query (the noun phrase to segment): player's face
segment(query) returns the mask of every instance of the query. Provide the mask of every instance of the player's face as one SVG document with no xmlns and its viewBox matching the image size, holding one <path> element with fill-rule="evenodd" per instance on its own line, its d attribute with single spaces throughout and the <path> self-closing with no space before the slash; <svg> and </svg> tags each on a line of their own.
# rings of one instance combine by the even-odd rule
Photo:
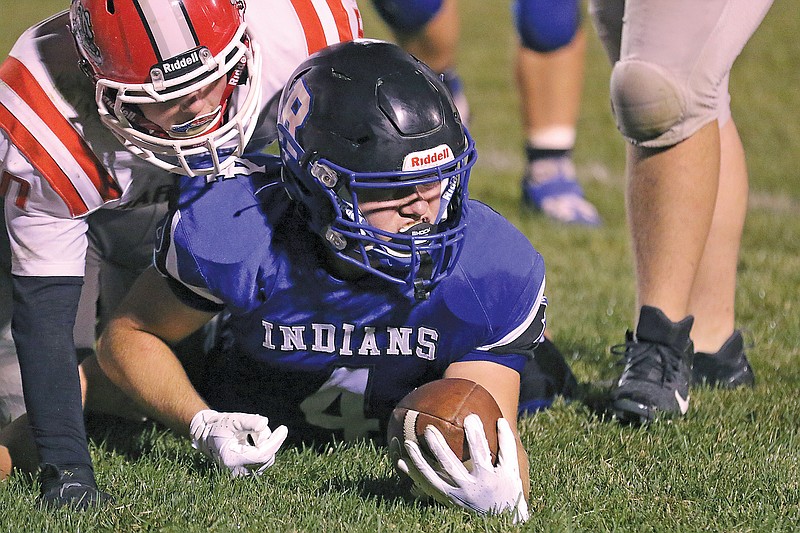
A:
<svg viewBox="0 0 800 533">
<path fill-rule="evenodd" d="M 440 181 L 430 183 L 416 186 L 387 189 L 366 189 L 358 192 L 360 210 L 370 225 L 382 230 L 398 234 L 420 222 L 434 223 L 438 215 L 442 185 Z"/>
<path fill-rule="evenodd" d="M 189 138 L 206 132 L 218 122 L 222 113 L 221 102 L 227 83 L 226 78 L 223 77 L 196 91 L 180 98 L 164 102 L 145 104 L 139 106 L 142 113 L 148 120 L 159 126 L 170 135 L 177 138 Z"/>
</svg>

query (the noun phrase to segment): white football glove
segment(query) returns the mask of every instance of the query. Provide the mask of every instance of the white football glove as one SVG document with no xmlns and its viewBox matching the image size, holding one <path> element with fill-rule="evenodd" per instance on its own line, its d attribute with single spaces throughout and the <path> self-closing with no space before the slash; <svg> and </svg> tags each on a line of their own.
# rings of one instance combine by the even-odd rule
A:
<svg viewBox="0 0 800 533">
<path fill-rule="evenodd" d="M 287 436 L 289 430 L 283 425 L 272 431 L 268 428 L 268 418 L 255 414 L 219 412 L 208 409 L 197 412 L 190 424 L 190 431 L 193 447 L 208 456 L 218 465 L 230 470 L 233 477 L 259 475 L 275 462 L 275 455 Z"/>
<path fill-rule="evenodd" d="M 445 505 L 454 505 L 473 510 L 481 514 L 498 514 L 508 510 L 513 512 L 513 523 L 524 523 L 529 517 L 528 507 L 525 498 L 518 464 L 516 440 L 508 422 L 503 418 L 498 419 L 498 465 L 493 467 L 489 448 L 481 420 L 477 415 L 471 414 L 464 419 L 464 428 L 473 464 L 472 473 L 468 470 L 450 448 L 439 430 L 431 425 L 425 429 L 425 439 L 435 458 L 441 466 L 443 474 L 438 474 L 433 466 L 426 461 L 417 443 L 406 439 L 405 446 L 412 464 L 399 458 L 397 467 L 411 477 L 417 489 Z"/>
</svg>

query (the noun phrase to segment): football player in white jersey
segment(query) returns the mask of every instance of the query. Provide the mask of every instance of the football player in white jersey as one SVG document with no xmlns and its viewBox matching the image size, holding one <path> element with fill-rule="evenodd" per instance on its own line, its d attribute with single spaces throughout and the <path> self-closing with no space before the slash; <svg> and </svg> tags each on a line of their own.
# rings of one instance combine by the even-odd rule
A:
<svg viewBox="0 0 800 533">
<path fill-rule="evenodd" d="M 92 350 L 97 316 L 99 327 L 138 273 L 151 262 L 153 228 L 164 213 L 177 173 L 191 176 L 218 175 L 239 155 L 260 150 L 275 138 L 274 114 L 269 106 L 295 67 L 311 53 L 330 44 L 363 36 L 356 0 L 329 0 L 311 3 L 288 0 L 249 3 L 238 0 L 72 0 L 71 8 L 30 28 L 19 39 L 0 69 L 0 183 L 8 241 L 0 242 L 0 294 L 5 344 L 0 348 L 2 380 L 14 382 L 15 365 L 8 364 L 17 353 L 25 401 L 40 464 L 41 500 L 44 504 L 85 508 L 110 498 L 96 486 L 84 428 L 76 346 L 82 354 Z M 9 420 L 21 414 L 12 383 L 0 390 L 4 418 Z M 7 450 L 0 445 L 0 478 L 11 468 Z"/>
</svg>

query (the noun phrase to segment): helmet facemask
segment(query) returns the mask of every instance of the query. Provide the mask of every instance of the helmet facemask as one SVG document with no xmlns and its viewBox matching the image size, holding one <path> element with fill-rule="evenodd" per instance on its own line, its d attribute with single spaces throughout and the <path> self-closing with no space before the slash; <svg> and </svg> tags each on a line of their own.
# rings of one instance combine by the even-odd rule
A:
<svg viewBox="0 0 800 533">
<path fill-rule="evenodd" d="M 71 24 L 84 69 L 95 83 L 95 99 L 101 121 L 129 151 L 162 169 L 191 176 L 203 175 L 216 176 L 242 155 L 256 128 L 262 96 L 261 57 L 257 43 L 252 41 L 242 16 L 245 8 L 243 3 L 204 3 L 197 1 L 183 1 L 180 7 L 160 2 L 148 3 L 138 10 L 126 3 L 112 4 L 95 0 L 72 0 Z M 220 102 L 179 124 L 159 126 L 144 117 L 141 105 L 175 102 L 207 88 L 223 79 L 225 84 Z"/>
<path fill-rule="evenodd" d="M 125 147 L 136 155 L 162 169 L 190 176 L 219 174 L 243 152 L 256 127 L 261 97 L 261 63 L 258 45 L 244 40 L 233 41 L 222 62 L 210 56 L 206 49 L 200 48 L 193 52 L 203 57 L 202 67 L 173 80 L 138 85 L 122 84 L 100 79 L 96 84 L 96 99 L 101 120 L 115 135 Z M 137 109 L 137 105 L 165 102 L 187 96 L 223 77 L 228 77 L 226 94 L 213 120 L 206 124 L 207 131 L 191 136 L 165 132 L 145 119 Z M 245 95 L 232 94 L 242 81 L 243 74 L 246 78 Z M 191 129 L 192 123 L 205 117 L 198 117 L 184 125 Z M 244 23 L 240 29 L 242 35 L 245 29 Z"/>
<path fill-rule="evenodd" d="M 417 299 L 426 299 L 433 288 L 454 270 L 464 241 L 467 213 L 467 182 L 476 157 L 475 145 L 463 125 L 448 88 L 430 68 L 394 44 L 366 39 L 332 45 L 311 56 L 296 69 L 282 93 L 278 113 L 278 132 L 285 185 L 309 228 L 323 239 L 326 248 L 344 263 L 412 291 Z"/>
<path fill-rule="evenodd" d="M 304 213 L 312 229 L 320 235 L 334 255 L 343 261 L 387 281 L 414 289 L 415 299 L 426 299 L 433 288 L 455 268 L 462 248 L 466 227 L 467 185 L 476 157 L 473 141 L 465 129 L 467 150 L 444 164 L 418 170 L 385 172 L 358 172 L 347 169 L 328 160 L 307 156 L 283 126 L 279 125 L 279 137 L 292 145 L 298 155 L 297 166 L 288 170 L 304 173 L 303 183 L 317 190 L 308 192 L 311 197 L 322 191 L 327 205 L 318 209 L 316 213 Z M 400 190 L 407 191 L 411 188 L 424 188 L 434 186 L 439 188 L 439 209 L 435 220 L 415 222 L 397 232 L 381 229 L 369 223 L 361 208 L 367 190 L 371 195 L 385 193 L 388 197 Z M 297 187 L 289 186 L 290 195 L 298 196 Z"/>
</svg>

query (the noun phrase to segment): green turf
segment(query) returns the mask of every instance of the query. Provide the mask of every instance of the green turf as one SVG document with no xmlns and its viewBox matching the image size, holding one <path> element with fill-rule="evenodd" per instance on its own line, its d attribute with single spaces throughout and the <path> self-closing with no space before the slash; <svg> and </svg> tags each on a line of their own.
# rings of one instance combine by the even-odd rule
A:
<svg viewBox="0 0 800 533">
<path fill-rule="evenodd" d="M 747 151 L 751 180 L 751 202 L 740 260 L 737 312 L 759 383 L 755 390 L 731 391 L 695 390 L 690 414 L 682 421 L 657 423 L 648 429 L 627 428 L 597 415 L 591 405 L 560 404 L 519 424 L 531 460 L 532 516 L 526 531 L 800 531 L 800 222 L 800 42 L 796 0 L 777 0 L 766 20 L 740 58 L 732 73 L 733 109 Z M 261 479 L 232 481 L 215 470 L 184 441 L 152 425 L 132 426 L 106 419 L 89 421 L 98 481 L 118 498 L 114 507 L 81 515 L 34 510 L 35 486 L 22 475 L 0 485 L 0 531 L 278 531 L 419 532 L 504 531 L 513 529 L 506 519 L 481 519 L 463 512 L 406 502 L 383 450 L 365 444 L 333 447 L 323 452 L 293 449 L 281 451 L 276 464 Z M 584 187 L 607 223 L 599 230 L 562 227 L 520 211 L 518 181 L 522 168 L 522 140 L 511 67 L 513 36 L 507 2 L 462 0 L 463 19 L 461 69 L 474 113 L 471 128 L 481 153 L 472 179 L 472 195 L 489 203 L 520 227 L 543 254 L 548 265 L 549 327 L 582 381 L 595 394 L 620 371 L 607 347 L 621 341 L 633 312 L 633 276 L 623 204 L 623 145 L 608 112 L 608 65 L 591 27 L 585 92 L 575 155 Z M 23 27 L 68 3 L 64 1 L 15 2 L 0 0 L 4 31 L 0 38 L 0 52 L 5 52 Z M 361 1 L 368 36 L 387 37 L 369 2 Z"/>
</svg>

